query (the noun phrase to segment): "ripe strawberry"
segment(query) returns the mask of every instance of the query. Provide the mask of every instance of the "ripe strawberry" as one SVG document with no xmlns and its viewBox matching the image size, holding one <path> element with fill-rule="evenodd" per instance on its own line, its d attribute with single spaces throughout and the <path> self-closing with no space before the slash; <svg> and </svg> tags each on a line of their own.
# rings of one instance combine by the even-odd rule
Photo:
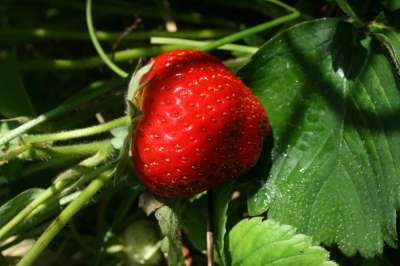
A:
<svg viewBox="0 0 400 266">
<path fill-rule="evenodd" d="M 228 69 L 215 58 L 204 52 L 192 50 L 176 50 L 159 55 L 153 59 L 154 64 L 150 71 L 141 78 L 142 89 L 138 108 L 143 112 L 143 116 L 137 125 L 133 140 L 133 158 L 137 173 L 149 190 L 155 194 L 165 198 L 188 197 L 207 189 L 213 188 L 225 181 L 236 177 L 255 164 L 260 154 L 263 140 L 270 130 L 265 112 L 260 102 L 242 82 Z"/>
</svg>

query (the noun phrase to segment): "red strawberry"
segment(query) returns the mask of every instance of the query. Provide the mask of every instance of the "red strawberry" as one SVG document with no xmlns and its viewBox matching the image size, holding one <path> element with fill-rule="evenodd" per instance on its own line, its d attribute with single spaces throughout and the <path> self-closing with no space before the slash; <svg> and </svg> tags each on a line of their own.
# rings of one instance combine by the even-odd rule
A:
<svg viewBox="0 0 400 266">
<path fill-rule="evenodd" d="M 154 64 L 151 70 L 141 78 L 142 89 L 138 108 L 143 112 L 143 116 L 137 125 L 133 140 L 133 158 L 137 173 L 149 190 L 155 194 L 165 198 L 188 197 L 207 189 L 213 188 L 225 181 L 236 177 L 255 164 L 260 154 L 263 140 L 270 130 L 265 112 L 260 102 L 242 82 L 228 69 L 215 58 L 204 52 L 192 50 L 176 50 L 159 55 L 153 59 Z"/>
</svg>

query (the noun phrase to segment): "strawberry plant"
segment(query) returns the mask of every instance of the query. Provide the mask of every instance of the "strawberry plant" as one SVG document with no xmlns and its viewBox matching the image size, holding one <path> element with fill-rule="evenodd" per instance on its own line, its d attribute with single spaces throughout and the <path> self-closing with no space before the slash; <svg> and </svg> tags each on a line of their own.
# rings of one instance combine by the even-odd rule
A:
<svg viewBox="0 0 400 266">
<path fill-rule="evenodd" d="M 348 0 L 288 1 L 269 0 L 201 1 L 167 0 L 163 1 L 89 0 L 83 1 L 19 0 L 0 2 L 0 265 L 220 265 L 224 266 L 291 265 L 398 265 L 398 210 L 400 199 L 400 92 L 399 87 L 400 65 L 399 0 L 357 2 Z"/>
</svg>

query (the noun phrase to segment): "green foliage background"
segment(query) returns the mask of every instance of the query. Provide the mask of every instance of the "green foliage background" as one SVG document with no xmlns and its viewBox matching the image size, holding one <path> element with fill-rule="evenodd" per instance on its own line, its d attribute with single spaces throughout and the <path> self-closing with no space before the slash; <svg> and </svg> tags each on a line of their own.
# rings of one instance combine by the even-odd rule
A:
<svg viewBox="0 0 400 266">
<path fill-rule="evenodd" d="M 162 265 L 181 265 L 190 258 L 196 266 L 206 264 L 206 245 L 207 215 L 214 227 L 214 259 L 218 265 L 336 265 L 335 261 L 341 265 L 398 265 L 398 210 L 400 201 L 400 32 L 400 0 L 373 1 L 319 0 L 315 1 L 207 0 L 202 2 L 177 0 L 163 1 L 92 0 L 52 1 L 4 0 L 0 7 L 0 265 L 129 265 L 124 231 L 136 221 L 151 220 L 159 242 L 151 244 L 149 251 L 165 254 Z M 129 154 L 130 126 L 135 111 L 126 95 L 131 95 L 135 82 L 128 82 L 134 70 L 151 56 L 177 48 L 191 48 L 209 51 L 235 72 L 261 100 L 267 111 L 272 130 L 258 164 L 242 177 L 211 192 L 185 200 L 161 202 L 147 194 L 132 170 Z M 37 239 L 31 250 L 15 256 L 10 255 L 10 251 L 20 250 L 18 244 Z M 190 254 L 182 253 L 182 245 L 188 250 Z"/>
</svg>

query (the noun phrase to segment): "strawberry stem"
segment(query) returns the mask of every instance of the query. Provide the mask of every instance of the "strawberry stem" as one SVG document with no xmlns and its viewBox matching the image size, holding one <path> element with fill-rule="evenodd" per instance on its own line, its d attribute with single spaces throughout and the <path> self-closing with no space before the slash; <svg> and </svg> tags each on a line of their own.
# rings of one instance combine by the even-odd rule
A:
<svg viewBox="0 0 400 266">
<path fill-rule="evenodd" d="M 53 39 L 58 40 L 62 39 L 73 40 L 87 40 L 91 37 L 85 32 L 49 29 L 43 28 L 24 29 L 18 28 L 7 28 L 0 30 L 0 38 L 17 38 L 24 39 L 26 38 L 38 40 L 44 40 Z M 141 31 L 135 31 L 134 34 L 128 34 L 123 41 L 146 40 L 153 36 L 162 37 L 188 38 L 201 39 L 206 39 L 220 37 L 232 32 L 231 30 L 209 29 L 202 29 L 200 30 L 187 30 L 176 32 L 170 32 L 157 30 Z M 98 40 L 101 41 L 114 42 L 121 33 L 101 31 L 96 30 L 95 33 Z"/>
<path fill-rule="evenodd" d="M 88 101 L 110 90 L 123 81 L 119 80 L 111 80 L 107 81 L 95 82 L 89 85 L 87 93 L 78 96 L 60 105 L 54 109 L 31 120 L 4 134 L 0 139 L 0 147 L 6 144 L 12 140 L 25 133 L 31 129 L 49 120 L 59 116 L 76 108 L 83 103 Z"/>
<path fill-rule="evenodd" d="M 102 141 L 98 141 L 87 143 L 58 146 L 54 146 L 46 148 L 43 149 L 44 152 L 49 152 L 47 153 L 52 154 L 60 156 L 72 156 L 70 155 L 78 156 L 89 155 L 93 154 L 97 152 L 103 148 L 107 147 L 111 144 L 111 140 L 106 140 Z"/>
<path fill-rule="evenodd" d="M 207 51 L 215 49 L 224 45 L 230 43 L 237 41 L 246 37 L 266 30 L 288 22 L 298 18 L 301 14 L 300 12 L 292 7 L 277 0 L 269 0 L 267 1 L 279 6 L 291 12 L 290 14 L 286 15 L 264 23 L 255 26 L 236 33 L 232 34 L 210 43 L 203 46 L 203 47 L 199 48 L 204 51 Z"/>
<path fill-rule="evenodd" d="M 18 156 L 19 159 L 26 160 L 45 160 L 49 158 L 72 157 L 76 157 L 90 155 L 94 154 L 100 150 L 112 144 L 110 140 L 105 140 L 103 141 L 97 141 L 88 143 L 54 146 L 36 145 L 32 145 L 28 144 L 15 148 L 4 154 L 0 155 L 0 162 L 6 162 Z"/>
<path fill-rule="evenodd" d="M 72 139 L 85 137 L 103 133 L 108 131 L 114 128 L 130 125 L 131 121 L 128 116 L 124 116 L 119 118 L 112 120 L 106 123 L 79 129 L 62 132 L 53 133 L 47 134 L 35 135 L 31 135 L 24 138 L 24 141 L 28 143 L 33 143 L 53 141 L 68 140 Z"/>
<path fill-rule="evenodd" d="M 186 39 L 179 38 L 159 37 L 152 37 L 150 40 L 152 44 L 166 44 L 177 45 L 183 47 L 201 47 L 206 45 L 210 43 L 212 43 L 212 41 L 198 41 Z M 231 51 L 239 52 L 243 53 L 254 54 L 258 49 L 258 47 L 234 44 L 226 44 L 216 48 L 216 49 Z"/>
</svg>

